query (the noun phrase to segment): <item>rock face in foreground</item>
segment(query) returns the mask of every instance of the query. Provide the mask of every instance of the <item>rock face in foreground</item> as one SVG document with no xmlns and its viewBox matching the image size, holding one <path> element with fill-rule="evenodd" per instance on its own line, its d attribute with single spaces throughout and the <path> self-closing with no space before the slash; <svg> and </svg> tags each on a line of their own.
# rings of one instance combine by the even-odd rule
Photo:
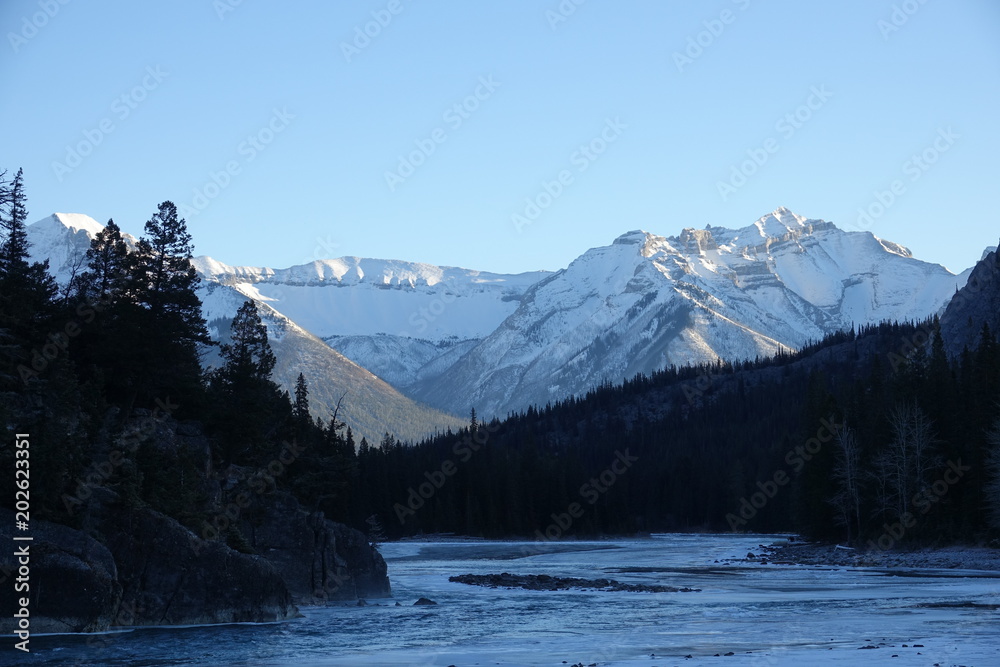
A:
<svg viewBox="0 0 1000 667">
<path fill-rule="evenodd" d="M 181 625 L 279 621 L 297 616 L 296 601 L 307 604 L 390 596 L 386 562 L 363 533 L 327 519 L 322 513 L 305 511 L 294 496 L 273 486 L 249 487 L 247 481 L 254 471 L 234 476 L 214 470 L 210 444 L 197 423 L 180 423 L 170 418 L 157 420 L 139 409 L 129 427 L 144 421 L 153 428 L 141 429 L 129 451 L 120 454 L 118 469 L 136 465 L 132 457 L 146 457 L 145 476 L 155 476 L 164 470 L 186 476 L 186 488 L 159 482 L 182 499 L 162 495 L 126 503 L 116 489 L 123 485 L 90 486 L 71 512 L 75 528 L 34 519 L 31 524 L 29 592 L 31 633 L 100 632 L 114 626 Z M 6 592 L 0 597 L 0 632 L 12 632 L 21 592 L 14 591 L 17 565 L 11 532 L 16 523 L 12 510 L 0 508 L 0 540 L 8 546 L 0 551 L 0 583 Z M 199 536 L 167 514 L 184 509 L 204 518 Z M 111 442 L 96 453 L 110 457 Z M 182 494 L 202 500 L 188 502 Z"/>
<path fill-rule="evenodd" d="M 173 519 L 147 509 L 110 511 L 103 524 L 109 548 L 115 559 L 122 588 L 122 606 L 133 611 L 136 625 L 167 625 L 278 621 L 294 617 L 297 612 L 285 583 L 276 568 L 264 558 L 240 553 L 219 542 L 205 542 Z"/>
<path fill-rule="evenodd" d="M 0 585 L 5 590 L 0 607 L 0 633 L 9 635 L 14 629 L 13 617 L 20 607 L 15 606 L 22 596 L 29 599 L 31 633 L 56 633 L 100 631 L 107 629 L 114 619 L 120 604 L 122 590 L 117 578 L 117 568 L 112 555 L 105 546 L 81 532 L 68 527 L 36 520 L 31 523 L 32 542 L 13 542 L 14 512 L 0 507 L 0 540 L 4 545 L 0 558 Z M 20 564 L 13 553 L 24 546 L 28 548 L 28 591 L 15 591 L 15 585 Z"/>
<path fill-rule="evenodd" d="M 106 546 L 79 530 L 38 520 L 32 521 L 29 564 L 30 632 L 36 633 L 101 632 L 115 625 L 181 625 L 214 623 L 278 621 L 296 616 L 297 612 L 287 588 L 278 571 L 264 558 L 242 554 L 218 542 L 205 542 L 172 519 L 149 509 L 127 509 L 106 507 L 101 527 Z M 0 578 L 7 577 L 3 584 L 12 588 L 18 565 L 13 556 L 14 549 L 5 549 L 0 557 Z M 4 595 L 0 633 L 13 632 L 14 604 L 22 595 Z M 12 511 L 0 508 L 0 540 L 11 545 L 10 527 L 14 524 Z"/>
<path fill-rule="evenodd" d="M 308 512 L 290 495 L 279 495 L 263 508 L 261 517 L 243 523 L 242 529 L 252 547 L 278 569 L 296 601 L 303 604 L 316 604 L 331 601 L 389 597 L 391 593 L 386 564 L 379 552 L 371 547 L 365 535 L 359 531 L 326 519 L 322 512 Z"/>
</svg>

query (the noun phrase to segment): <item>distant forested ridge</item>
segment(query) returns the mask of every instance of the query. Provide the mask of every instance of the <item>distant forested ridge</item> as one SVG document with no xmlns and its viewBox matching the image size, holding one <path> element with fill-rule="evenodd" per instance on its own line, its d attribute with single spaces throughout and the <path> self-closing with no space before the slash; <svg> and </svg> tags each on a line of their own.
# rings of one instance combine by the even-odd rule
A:
<svg viewBox="0 0 1000 667">
<path fill-rule="evenodd" d="M 964 338 L 972 343 L 950 353 L 937 318 L 919 323 L 882 323 L 835 334 L 800 351 L 768 359 L 668 369 L 517 414 L 486 424 L 471 423 L 468 428 L 407 447 L 391 441 L 361 452 L 358 461 L 365 510 L 379 515 L 392 536 L 447 532 L 495 537 L 516 535 L 544 539 L 657 531 L 798 531 L 810 536 L 885 549 L 902 542 L 926 543 L 993 539 L 1000 524 L 1000 348 L 990 322 L 965 316 L 961 303 L 977 314 L 1000 293 L 1000 272 L 994 252 L 976 268 L 977 282 L 957 294 L 950 311 L 976 329 Z"/>
</svg>

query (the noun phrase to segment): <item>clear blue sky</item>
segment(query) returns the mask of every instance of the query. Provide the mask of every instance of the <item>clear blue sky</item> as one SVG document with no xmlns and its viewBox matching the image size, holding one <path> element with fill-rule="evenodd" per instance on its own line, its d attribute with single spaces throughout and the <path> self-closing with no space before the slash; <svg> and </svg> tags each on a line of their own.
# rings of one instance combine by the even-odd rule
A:
<svg viewBox="0 0 1000 667">
<path fill-rule="evenodd" d="M 996 202 L 1000 132 L 1000 3 L 988 0 L 846 0 L 828 3 L 750 0 L 700 2 L 564 0 L 575 12 L 563 18 L 559 0 L 511 0 L 484 2 L 192 0 L 177 2 L 6 0 L 0 6 L 0 50 L 0 167 L 24 168 L 32 220 L 56 211 L 85 213 L 136 234 L 164 198 L 184 206 L 197 251 L 229 263 L 286 266 L 317 257 L 348 255 L 403 259 L 505 272 L 560 268 L 590 247 L 607 244 L 624 231 L 639 228 L 668 236 L 687 226 L 743 226 L 779 206 L 856 230 L 861 208 L 877 214 L 862 223 L 875 234 L 910 247 L 916 256 L 962 270 L 1000 237 Z M 399 171 L 400 157 L 419 150 L 424 149 L 413 172 Z M 532 221 L 525 215 L 528 197 L 548 206 Z M 880 211 L 876 191 L 892 191 L 893 202 Z M 926 151 L 933 164 L 910 160 Z"/>
</svg>

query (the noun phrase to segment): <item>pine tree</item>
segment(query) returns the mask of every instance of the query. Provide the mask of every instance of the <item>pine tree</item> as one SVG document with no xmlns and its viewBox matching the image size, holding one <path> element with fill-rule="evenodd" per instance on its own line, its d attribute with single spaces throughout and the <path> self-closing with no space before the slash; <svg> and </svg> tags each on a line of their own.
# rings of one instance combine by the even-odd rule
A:
<svg viewBox="0 0 1000 667">
<path fill-rule="evenodd" d="M 308 396 L 308 387 L 304 376 L 301 372 L 297 377 L 295 389 L 295 400 L 293 412 L 297 423 L 302 428 L 304 424 L 308 424 L 310 420 L 310 414 Z"/>
<path fill-rule="evenodd" d="M 57 319 L 56 282 L 48 272 L 48 262 L 31 262 L 26 225 L 27 212 L 22 173 L 20 169 L 11 183 L 0 173 L 0 436 L 11 442 L 14 434 L 6 432 L 12 428 L 32 434 L 31 458 L 33 469 L 45 473 L 32 478 L 32 515 L 52 519 L 57 515 L 58 499 L 66 482 L 80 472 L 85 436 L 76 380 L 67 353 L 69 339 L 62 319 Z M 0 464 L 13 471 L 14 465 L 12 447 L 0 447 Z"/>
<path fill-rule="evenodd" d="M 368 528 L 367 533 L 369 544 L 372 548 L 377 549 L 386 539 L 383 526 L 376 515 L 372 514 L 365 520 Z"/>
<path fill-rule="evenodd" d="M 0 216 L 0 232 L 3 238 L 3 242 L 0 246 L 0 272 L 11 273 L 26 269 L 28 265 L 27 261 L 29 246 L 26 228 L 27 211 L 26 206 L 26 199 L 23 189 L 23 170 L 19 169 L 14 179 L 9 185 L 5 185 L 0 192 L 3 198 L 2 202 L 3 210 Z"/>
<path fill-rule="evenodd" d="M 105 307 L 115 300 L 128 298 L 132 274 L 135 270 L 134 261 L 125 242 L 120 229 L 112 218 L 92 241 L 86 253 L 87 270 L 77 278 L 77 289 L 79 296 L 92 304 Z"/>
<path fill-rule="evenodd" d="M 220 353 L 224 364 L 211 375 L 211 389 L 216 403 L 215 418 L 221 446 L 220 456 L 226 463 L 260 463 L 276 440 L 278 432 L 283 428 L 285 410 L 291 419 L 291 409 L 287 395 L 271 379 L 276 360 L 269 344 L 266 327 L 261 320 L 255 301 L 249 300 L 242 305 L 233 319 L 230 334 L 230 342 L 221 346 Z"/>
<path fill-rule="evenodd" d="M 138 284 L 135 279 L 137 256 L 128 249 L 119 227 L 110 219 L 105 228 L 93 239 L 85 256 L 86 269 L 74 279 L 73 288 L 79 304 L 76 312 L 83 320 L 84 326 L 78 339 L 73 344 L 73 355 L 82 378 L 96 380 L 105 390 L 112 401 L 129 400 L 138 381 L 135 370 L 144 366 L 147 351 L 136 335 L 134 324 L 145 320 L 137 299 Z"/>
<path fill-rule="evenodd" d="M 862 473 L 861 469 L 860 448 L 855 432 L 845 424 L 836 434 L 834 441 L 836 448 L 836 463 L 832 473 L 837 485 L 837 492 L 830 500 L 831 505 L 837 510 L 837 523 L 846 527 L 848 545 L 860 535 L 861 517 Z"/>
<path fill-rule="evenodd" d="M 276 359 L 270 346 L 266 327 L 261 320 L 256 302 L 250 299 L 239 308 L 232 322 L 230 333 L 231 343 L 222 345 L 219 351 L 225 363 L 219 376 L 230 385 L 253 381 L 260 382 L 270 381 Z"/>
<path fill-rule="evenodd" d="M 201 376 L 199 346 L 211 344 L 196 291 L 200 279 L 190 261 L 193 249 L 185 221 L 177 216 L 177 210 L 173 203 L 164 201 L 145 226 L 145 237 L 139 241 L 134 278 L 138 286 L 136 297 L 144 311 L 133 324 L 144 340 L 135 342 L 145 348 L 144 360 L 138 370 L 139 382 L 136 391 L 147 403 L 171 394 L 194 395 L 198 390 Z"/>
<path fill-rule="evenodd" d="M 19 169 L 13 181 L 8 186 L 0 173 L 0 192 L 3 198 L 0 202 L 0 330 L 3 334 L 0 341 L 0 381 L 11 388 L 35 378 L 48 366 L 48 358 L 40 356 L 38 349 L 44 346 L 54 312 L 57 287 L 54 279 L 48 272 L 48 261 L 31 263 L 26 227 L 27 211 L 23 183 L 23 172 Z"/>
</svg>

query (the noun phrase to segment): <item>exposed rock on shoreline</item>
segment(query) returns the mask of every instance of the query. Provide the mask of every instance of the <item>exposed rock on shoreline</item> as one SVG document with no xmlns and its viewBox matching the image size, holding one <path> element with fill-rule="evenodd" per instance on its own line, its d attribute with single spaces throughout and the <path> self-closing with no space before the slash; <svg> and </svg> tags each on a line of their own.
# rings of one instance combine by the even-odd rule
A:
<svg viewBox="0 0 1000 667">
<path fill-rule="evenodd" d="M 115 626 L 148 625 L 188 625 L 192 624 L 276 621 L 294 617 L 298 612 L 278 571 L 263 558 L 239 553 L 221 543 L 202 541 L 173 519 L 152 510 L 107 507 L 101 516 L 103 544 L 81 530 L 39 520 L 31 522 L 29 589 L 23 595 L 29 599 L 31 630 L 35 633 L 101 632 Z M 12 512 L 0 508 L 0 540 L 9 540 Z M 0 631 L 12 632 L 13 610 L 0 621 Z M 9 554 L 0 556 L 1 569 L 17 569 Z"/>
<path fill-rule="evenodd" d="M 910 550 L 852 549 L 837 545 L 801 542 L 778 543 L 759 546 L 756 559 L 747 562 L 768 563 L 775 565 L 790 564 L 848 567 L 902 568 L 919 569 L 956 569 L 1000 571 L 1000 550 L 983 547 L 954 546 Z"/>
<path fill-rule="evenodd" d="M 177 625 L 245 622 L 272 622 L 292 618 L 298 614 L 281 574 L 275 566 L 262 557 L 240 553 L 222 543 L 201 540 L 173 519 L 148 509 L 116 511 L 109 516 L 104 526 L 109 548 L 114 556 L 123 590 L 122 607 L 134 610 L 132 625 Z"/>
<path fill-rule="evenodd" d="M 13 555 L 14 549 L 5 549 L 0 559 L 0 580 L 5 589 L 0 611 L 3 615 L 0 631 L 10 635 L 14 629 L 15 600 L 25 597 L 29 599 L 31 631 L 37 633 L 93 632 L 106 630 L 112 623 L 120 606 L 122 590 L 115 561 L 108 549 L 93 538 L 73 528 L 38 520 L 31 522 L 33 541 L 18 544 L 11 540 L 14 523 L 14 512 L 0 507 L 0 540 L 6 545 L 27 545 L 30 556 L 28 564 L 27 591 L 15 592 L 15 579 L 19 566 Z"/>
<path fill-rule="evenodd" d="M 629 584 L 607 579 L 588 580 L 579 578 L 557 577 L 546 575 L 517 575 L 508 573 L 479 575 L 469 574 L 449 577 L 450 582 L 494 588 L 537 590 L 551 591 L 576 589 L 583 590 L 597 590 L 611 592 L 700 592 L 700 589 L 682 588 L 667 586 L 639 584 Z"/>
<path fill-rule="evenodd" d="M 254 550 L 272 563 L 281 574 L 296 603 L 306 605 L 369 598 L 385 598 L 392 594 L 385 561 L 379 552 L 371 547 L 365 535 L 359 531 L 325 518 L 323 512 L 307 512 L 291 494 L 276 493 L 259 511 L 253 521 L 242 521 L 243 531 Z"/>
</svg>

